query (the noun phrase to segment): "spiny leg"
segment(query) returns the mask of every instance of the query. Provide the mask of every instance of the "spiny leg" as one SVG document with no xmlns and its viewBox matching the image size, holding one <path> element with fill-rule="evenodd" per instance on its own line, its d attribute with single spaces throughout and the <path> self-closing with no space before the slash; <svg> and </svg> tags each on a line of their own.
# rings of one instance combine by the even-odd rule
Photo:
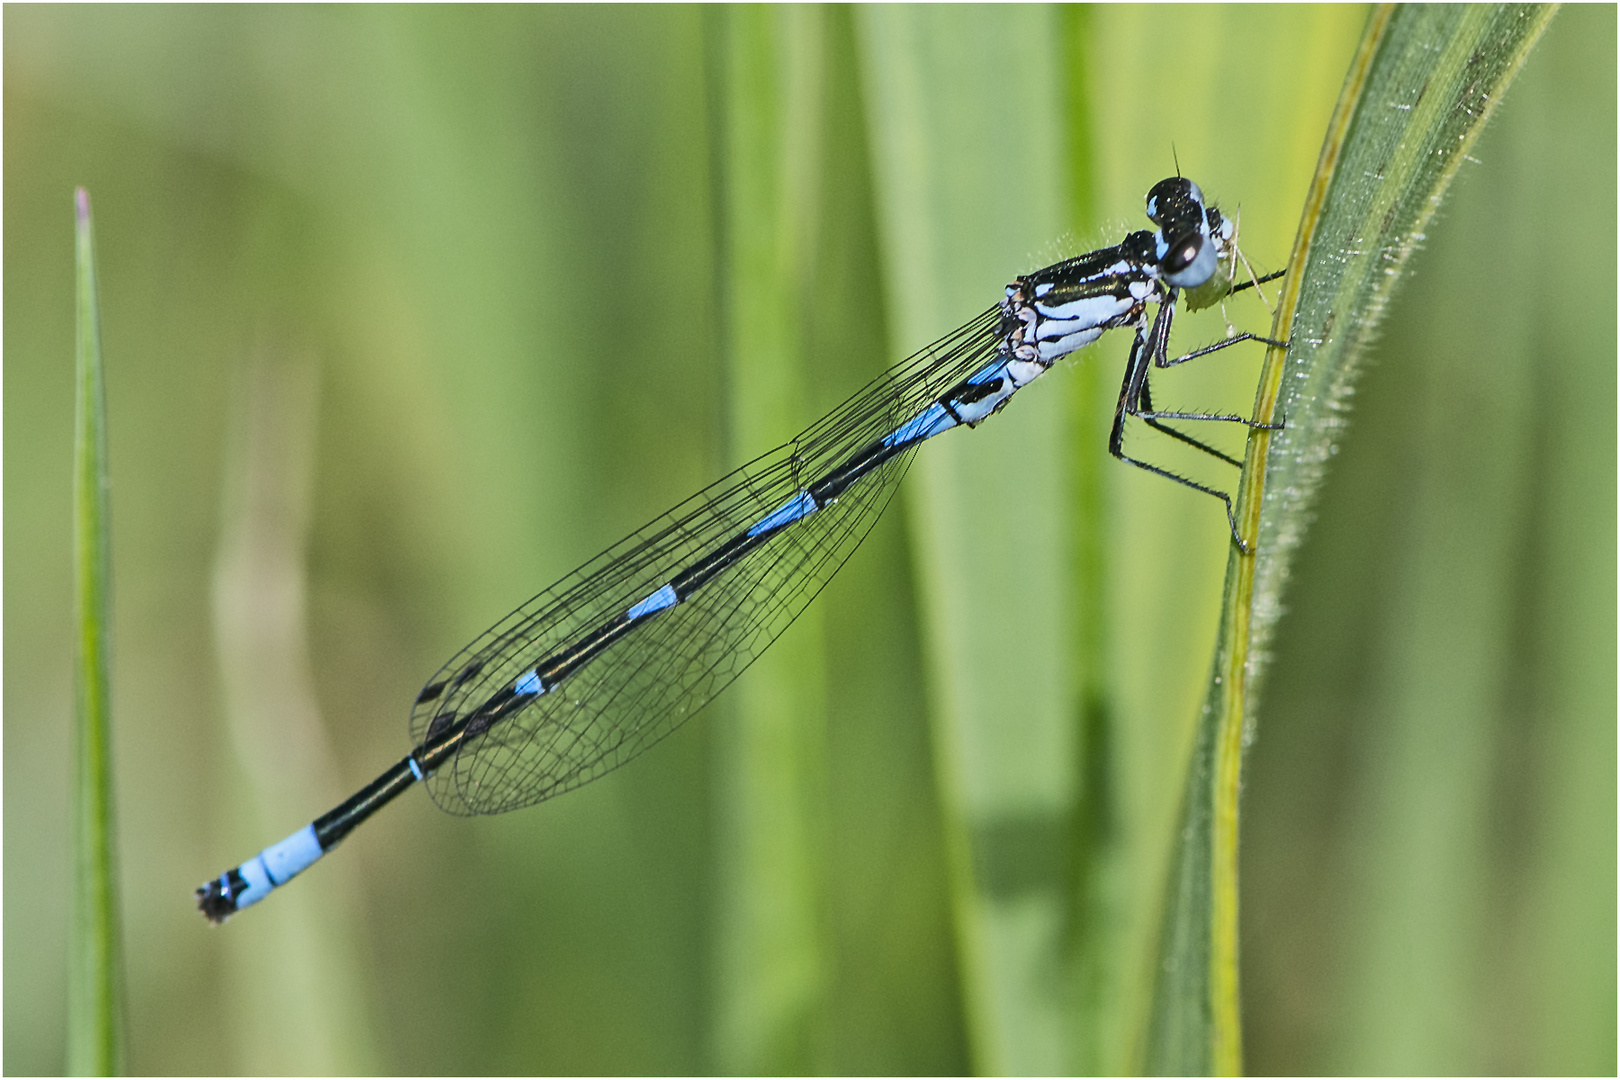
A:
<svg viewBox="0 0 1620 1080">
<path fill-rule="evenodd" d="M 1145 384 L 1149 362 L 1147 340 L 1142 331 L 1138 328 L 1129 354 L 1109 438 L 1109 453 L 1117 458 L 1125 460 L 1122 450 L 1125 419 L 1134 412 L 1134 404 L 1139 397 Z M 1156 333 L 1159 322 L 1164 319 L 1167 306 L 1162 306 L 1153 326 Z"/>
<path fill-rule="evenodd" d="M 1257 341 L 1270 346 L 1286 348 L 1290 342 L 1271 339 L 1248 332 L 1243 332 L 1211 345 L 1193 351 L 1173 359 L 1163 354 L 1155 357 L 1155 366 L 1162 368 L 1169 368 L 1229 347 L 1244 341 Z"/>
<path fill-rule="evenodd" d="M 1128 410 L 1129 414 L 1139 417 L 1152 428 L 1234 466 L 1241 467 L 1241 462 L 1219 450 L 1181 431 L 1161 422 L 1162 419 L 1242 419 L 1237 417 L 1219 416 L 1203 414 L 1186 414 L 1175 412 L 1157 412 L 1152 407 L 1149 383 L 1144 379 L 1135 408 Z"/>
<path fill-rule="evenodd" d="M 1116 459 L 1221 500 L 1225 508 L 1233 541 L 1245 555 L 1251 551 L 1238 532 L 1232 500 L 1226 493 L 1146 462 L 1127 456 L 1123 451 L 1124 424 L 1127 416 L 1138 415 L 1137 403 L 1147 397 L 1147 378 L 1151 365 L 1152 350 L 1148 341 L 1162 341 L 1167 335 L 1169 316 L 1174 300 L 1174 292 L 1160 309 L 1151 332 L 1145 337 L 1139 330 L 1131 348 L 1109 438 L 1109 451 Z M 1206 447 L 1209 452 L 1224 458 L 1219 452 Z"/>
<path fill-rule="evenodd" d="M 1151 368 L 1168 368 L 1251 339 L 1272 346 L 1285 347 L 1289 344 L 1247 332 L 1173 359 L 1167 353 L 1177 291 L 1172 289 L 1162 304 L 1149 332 L 1145 336 L 1139 330 L 1130 354 L 1110 436 L 1110 454 L 1124 462 L 1219 499 L 1225 509 L 1233 541 L 1245 555 L 1251 550 L 1238 531 L 1232 495 L 1123 453 L 1123 426 L 1127 416 L 1136 416 L 1156 430 L 1235 467 L 1243 467 L 1241 461 L 1161 421 L 1169 419 L 1234 422 L 1253 430 L 1282 430 L 1282 422 L 1264 423 L 1234 414 L 1155 410 L 1152 403 L 1150 381 Z M 1268 281 L 1283 276 L 1280 272 L 1257 280 Z"/>
<path fill-rule="evenodd" d="M 1153 428 L 1226 462 L 1241 467 L 1241 462 L 1195 438 L 1159 422 L 1169 419 L 1236 422 L 1252 429 L 1279 430 L 1282 425 L 1257 422 L 1238 415 L 1181 411 L 1156 411 L 1151 404 L 1148 373 L 1144 362 L 1139 385 L 1125 403 L 1127 413 L 1141 418 Z M 1173 289 L 1154 322 L 1147 346 L 1155 367 L 1168 368 L 1247 340 L 1257 340 L 1272 344 L 1283 344 L 1246 333 L 1172 360 L 1168 358 L 1168 345 L 1176 295 Z M 1133 365 L 1137 362 L 1133 349 Z"/>
<path fill-rule="evenodd" d="M 1262 423 L 1234 414 L 1207 413 L 1182 411 L 1158 411 L 1153 409 L 1144 373 L 1141 390 L 1132 403 L 1136 406 L 1128 411 L 1148 422 L 1152 427 L 1230 463 L 1240 464 L 1230 457 L 1179 431 L 1154 421 L 1170 419 L 1233 422 L 1245 425 L 1248 429 L 1281 430 L 1282 423 Z M 1152 338 L 1153 365 L 1161 369 L 1169 368 L 1249 340 L 1258 341 L 1273 346 L 1286 347 L 1287 343 L 1245 332 L 1173 359 L 1168 357 L 1168 342 L 1172 315 L 1155 320 Z M 1161 314 L 1173 309 L 1175 294 L 1172 290 L 1169 302 L 1161 310 Z"/>
<path fill-rule="evenodd" d="M 1239 533 L 1235 518 L 1235 514 L 1231 496 L 1223 491 L 1199 483 L 1164 469 L 1119 453 L 1113 455 L 1119 460 L 1219 499 L 1224 505 L 1233 541 L 1243 554 L 1251 554 L 1251 550 Z"/>
</svg>

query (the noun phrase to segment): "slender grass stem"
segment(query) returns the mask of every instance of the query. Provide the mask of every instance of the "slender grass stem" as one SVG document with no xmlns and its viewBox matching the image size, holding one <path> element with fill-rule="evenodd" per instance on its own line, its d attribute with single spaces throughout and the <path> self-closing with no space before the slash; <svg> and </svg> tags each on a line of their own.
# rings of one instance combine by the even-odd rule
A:
<svg viewBox="0 0 1620 1080">
<path fill-rule="evenodd" d="M 113 1075 L 123 1070 L 120 932 L 116 878 L 110 730 L 110 577 L 105 387 L 88 192 L 83 188 L 76 190 L 76 410 L 74 480 L 75 767 L 73 827 L 74 863 L 74 915 L 70 936 L 68 1067 L 78 1075 Z"/>
</svg>

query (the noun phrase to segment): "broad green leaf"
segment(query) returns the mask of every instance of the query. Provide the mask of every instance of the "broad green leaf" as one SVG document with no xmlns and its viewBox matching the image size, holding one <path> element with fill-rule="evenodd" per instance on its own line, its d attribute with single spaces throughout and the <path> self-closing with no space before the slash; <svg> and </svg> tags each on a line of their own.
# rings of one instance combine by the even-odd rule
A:
<svg viewBox="0 0 1620 1080">
<path fill-rule="evenodd" d="M 122 961 L 113 802 L 110 697 L 110 633 L 111 599 L 108 504 L 107 416 L 89 196 L 82 187 L 76 193 L 76 409 L 73 484 L 75 665 L 74 918 L 70 934 L 68 1067 L 76 1075 L 114 1075 L 123 1069 Z"/>
<path fill-rule="evenodd" d="M 1275 624 L 1289 559 L 1304 534 L 1309 506 L 1340 425 L 1359 350 L 1373 332 L 1399 274 L 1484 123 L 1552 14 L 1550 8 L 1404 7 L 1379 9 L 1371 18 L 1329 130 L 1304 214 L 1272 336 L 1292 343 L 1269 351 L 1256 402 L 1256 416 L 1286 418 L 1281 433 L 1257 432 L 1250 440 L 1239 504 L 1240 529 L 1258 545 L 1258 556 L 1230 555 L 1220 640 L 1185 796 L 1180 848 L 1174 869 L 1149 1044 L 1148 1066 L 1151 1072 L 1237 1074 L 1242 1068 L 1237 962 L 1237 840 L 1240 770 L 1245 732 L 1269 633 Z"/>
<path fill-rule="evenodd" d="M 1219 503 L 1108 458 L 1106 440 L 1127 343 L 1103 338 L 1065 374 L 1092 394 L 1072 455 L 1078 470 L 1093 462 L 1100 474 L 1105 521 L 1102 559 L 1101 656 L 1079 659 L 1084 684 L 1101 694 L 1082 703 L 1081 774 L 1076 837 L 1074 1071 L 1102 1073 L 1139 1072 L 1143 1068 L 1167 881 L 1180 826 L 1177 815 L 1208 672 L 1208 649 L 1219 624 L 1224 567 L 1230 542 Z M 1089 140 L 1092 208 L 1074 211 L 1080 247 L 1094 246 L 1139 225 L 1145 189 L 1179 168 L 1240 223 L 1243 249 L 1261 272 L 1281 268 L 1342 75 L 1366 17 L 1362 8 L 1208 5 L 1175 9 L 1175 19 L 1156 8 L 1107 6 L 1089 10 L 1074 36 L 1089 107 L 1086 127 L 1070 144 Z M 1242 411 L 1252 399 L 1265 349 L 1250 343 L 1154 376 L 1154 397 L 1173 406 Z M 1178 354 L 1219 339 L 1227 326 L 1263 333 L 1272 316 L 1266 303 L 1249 291 L 1218 310 L 1178 315 L 1172 347 Z M 1127 425 L 1126 448 L 1227 490 L 1235 490 L 1237 470 L 1179 450 L 1140 425 Z M 1175 78 L 1142 79 L 1142 56 L 1175 56 Z M 1241 454 L 1241 434 L 1235 430 L 1205 432 L 1230 453 Z"/>
</svg>

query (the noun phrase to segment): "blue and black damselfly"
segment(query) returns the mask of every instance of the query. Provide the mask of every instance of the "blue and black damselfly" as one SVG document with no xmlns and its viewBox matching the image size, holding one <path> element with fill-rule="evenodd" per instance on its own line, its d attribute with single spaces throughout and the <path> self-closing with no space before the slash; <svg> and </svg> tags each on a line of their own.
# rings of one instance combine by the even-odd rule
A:
<svg viewBox="0 0 1620 1080">
<path fill-rule="evenodd" d="M 1236 230 L 1190 180 L 1175 176 L 1152 187 L 1146 213 L 1158 228 L 1129 233 L 1120 244 L 1068 259 L 1013 281 L 1000 303 L 877 378 L 796 438 L 732 472 L 594 558 L 506 617 L 451 659 L 420 692 L 411 714 L 412 752 L 335 810 L 196 890 L 198 907 L 218 923 L 289 881 L 400 792 L 421 782 L 439 807 L 455 814 L 490 814 L 527 806 L 581 785 L 633 759 L 711 701 L 779 636 L 853 552 L 889 502 L 919 445 L 947 430 L 984 421 L 1061 358 L 1117 328 L 1135 331 L 1108 446 L 1114 457 L 1221 500 L 1235 544 L 1246 553 L 1228 493 L 1123 453 L 1127 417 L 1234 466 L 1239 462 L 1167 421 L 1225 421 L 1252 428 L 1273 427 L 1234 414 L 1156 410 L 1149 389 L 1150 369 L 1169 367 L 1249 339 L 1281 345 L 1245 332 L 1174 359 L 1167 347 L 1177 302 L 1196 310 L 1279 274 L 1238 284 Z"/>
</svg>

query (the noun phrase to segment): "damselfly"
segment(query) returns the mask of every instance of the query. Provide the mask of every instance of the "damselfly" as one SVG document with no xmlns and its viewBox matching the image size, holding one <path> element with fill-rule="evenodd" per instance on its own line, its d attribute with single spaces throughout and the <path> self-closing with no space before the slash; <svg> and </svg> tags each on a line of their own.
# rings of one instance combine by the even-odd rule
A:
<svg viewBox="0 0 1620 1080">
<path fill-rule="evenodd" d="M 1245 332 L 1179 358 L 1168 357 L 1169 334 L 1178 300 L 1194 310 L 1279 274 L 1236 285 L 1236 231 L 1193 182 L 1176 176 L 1151 188 L 1146 213 L 1158 228 L 1129 233 L 1120 244 L 1068 259 L 1013 281 L 998 304 L 874 380 L 798 437 L 743 466 L 602 553 L 506 617 L 451 659 L 419 693 L 411 717 L 412 752 L 353 797 L 309 825 L 196 890 L 198 907 L 215 923 L 256 902 L 306 868 L 386 803 L 420 781 L 440 808 L 456 814 L 497 814 L 573 789 L 631 760 L 713 699 L 791 623 L 869 532 L 922 443 L 954 427 L 974 426 L 1003 409 L 1015 394 L 1067 355 L 1117 328 L 1135 331 L 1108 446 L 1115 457 L 1223 501 L 1234 543 L 1246 553 L 1228 493 L 1124 454 L 1123 433 L 1128 416 L 1231 465 L 1239 462 L 1166 421 L 1225 421 L 1255 428 L 1272 427 L 1234 414 L 1155 410 L 1148 374 L 1249 339 L 1278 344 Z"/>
</svg>

